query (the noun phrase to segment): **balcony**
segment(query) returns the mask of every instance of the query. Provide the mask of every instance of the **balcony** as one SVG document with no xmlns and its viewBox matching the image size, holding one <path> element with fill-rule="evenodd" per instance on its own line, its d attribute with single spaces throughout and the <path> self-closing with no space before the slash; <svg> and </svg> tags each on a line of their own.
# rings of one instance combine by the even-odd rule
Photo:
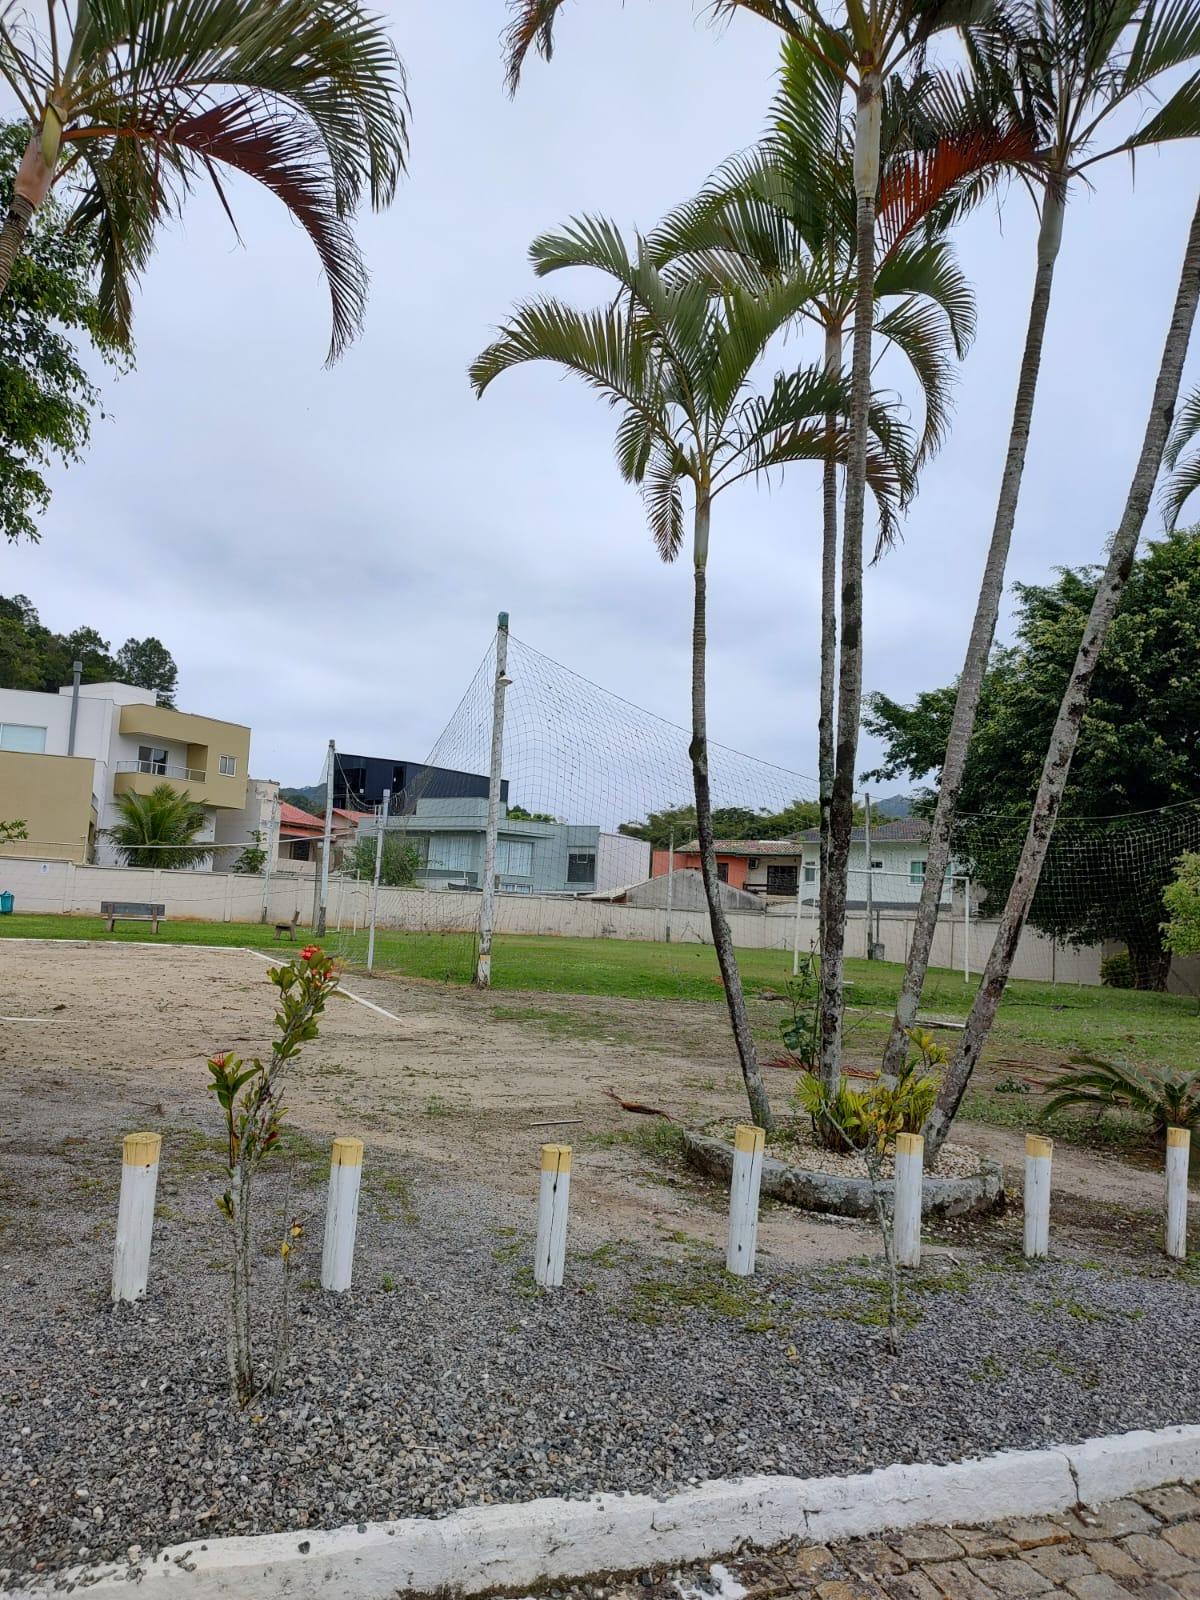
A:
<svg viewBox="0 0 1200 1600">
<path fill-rule="evenodd" d="M 204 784 L 206 775 L 204 771 L 173 764 L 145 761 L 123 761 L 115 764 L 115 772 L 120 773 L 140 773 L 187 782 Z"/>
<path fill-rule="evenodd" d="M 181 765 L 139 760 L 126 760 L 114 764 L 113 793 L 115 798 L 131 792 L 146 797 L 159 785 L 166 784 L 180 794 L 186 793 L 191 800 L 206 802 L 205 771 Z"/>
</svg>

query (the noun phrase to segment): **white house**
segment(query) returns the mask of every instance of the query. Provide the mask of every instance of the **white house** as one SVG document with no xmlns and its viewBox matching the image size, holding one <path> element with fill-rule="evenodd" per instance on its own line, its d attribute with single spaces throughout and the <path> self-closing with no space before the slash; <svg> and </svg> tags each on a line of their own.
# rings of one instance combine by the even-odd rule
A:
<svg viewBox="0 0 1200 1600">
<path fill-rule="evenodd" d="M 115 858 L 104 832 L 117 821 L 117 798 L 130 792 L 146 794 L 164 781 L 203 805 L 207 819 L 198 839 L 215 841 L 221 836 L 222 816 L 246 815 L 250 730 L 245 726 L 158 706 L 155 691 L 116 682 L 67 686 L 56 693 L 0 689 L 0 821 L 24 821 L 29 838 L 7 852 L 42 858 L 109 863 Z"/>
</svg>

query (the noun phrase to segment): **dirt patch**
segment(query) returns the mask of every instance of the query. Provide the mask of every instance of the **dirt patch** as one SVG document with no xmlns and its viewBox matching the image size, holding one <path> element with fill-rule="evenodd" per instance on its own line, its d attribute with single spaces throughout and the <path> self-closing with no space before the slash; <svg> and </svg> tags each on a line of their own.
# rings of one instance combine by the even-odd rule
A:
<svg viewBox="0 0 1200 1600">
<path fill-rule="evenodd" d="M 604 1091 L 656 1107 L 690 1126 L 742 1115 L 745 1102 L 722 1008 L 699 1002 L 479 993 L 434 984 L 350 974 L 344 987 L 379 1010 L 343 997 L 330 1003 L 319 1040 L 300 1060 L 287 1094 L 293 1122 L 316 1139 L 344 1132 L 468 1175 L 502 1194 L 531 1198 L 536 1192 L 537 1149 L 545 1141 L 570 1142 L 577 1150 L 572 1213 L 609 1236 L 659 1248 L 681 1234 L 714 1245 L 725 1237 L 724 1197 L 651 1148 L 660 1121 L 623 1112 Z M 204 1060 L 219 1047 L 249 1055 L 269 1045 L 271 1002 L 264 957 L 238 949 L 6 941 L 0 948 L 0 1014 L 50 1019 L 0 1024 L 0 1090 L 13 1140 L 42 1148 L 102 1128 L 117 1134 L 141 1126 L 216 1134 L 219 1121 L 205 1087 Z M 873 1253 L 878 1242 L 871 1226 L 765 1206 L 759 1246 L 784 1261 L 819 1262 Z M 1055 1190 L 1138 1211 L 1158 1210 L 1162 1179 L 1107 1158 L 1059 1149 L 1055 1161 Z M 961 1124 L 959 1140 L 1019 1171 L 1020 1136 L 1003 1130 Z M 767 1068 L 768 1086 L 780 1100 L 790 1093 L 794 1073 Z M 779 1008 L 761 1004 L 764 1027 Z"/>
</svg>

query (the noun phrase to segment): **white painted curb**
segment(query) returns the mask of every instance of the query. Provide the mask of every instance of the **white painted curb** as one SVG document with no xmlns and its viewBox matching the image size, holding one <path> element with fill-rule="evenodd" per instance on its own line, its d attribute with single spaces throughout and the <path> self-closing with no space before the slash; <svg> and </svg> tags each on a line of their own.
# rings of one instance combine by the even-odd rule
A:
<svg viewBox="0 0 1200 1600">
<path fill-rule="evenodd" d="M 443 1588 L 466 1595 L 652 1566 L 713 1559 L 747 1544 L 767 1547 L 794 1537 L 826 1542 L 920 1525 L 980 1524 L 1012 1516 L 1032 1516 L 1103 1501 L 1167 1482 L 1200 1480 L 1200 1426 L 1127 1433 L 1039 1451 L 1001 1453 L 948 1465 L 900 1464 L 848 1478 L 759 1477 L 712 1481 L 674 1496 L 601 1495 L 589 1500 L 544 1499 L 524 1504 L 465 1509 L 439 1520 L 411 1519 L 333 1530 L 218 1539 L 173 1547 L 137 1568 L 78 1569 L 47 1579 L 57 1589 L 75 1580 L 89 1597 L 129 1596 L 131 1577 L 149 1591 L 205 1600 L 238 1594 L 256 1599 L 389 1600 L 399 1591 L 430 1595 Z M 11 1600 L 47 1591 L 7 1591 Z"/>
</svg>

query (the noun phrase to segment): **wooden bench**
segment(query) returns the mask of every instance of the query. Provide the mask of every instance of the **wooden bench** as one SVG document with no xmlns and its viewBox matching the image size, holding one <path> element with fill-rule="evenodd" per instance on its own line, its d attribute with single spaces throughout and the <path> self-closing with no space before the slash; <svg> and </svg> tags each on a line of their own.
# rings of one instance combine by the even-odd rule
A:
<svg viewBox="0 0 1200 1600">
<path fill-rule="evenodd" d="M 140 902 L 102 901 L 100 905 L 101 915 L 107 917 L 107 931 L 113 932 L 115 923 L 120 920 L 150 921 L 152 933 L 157 934 L 160 919 L 165 919 L 165 905 Z"/>
<path fill-rule="evenodd" d="M 296 928 L 299 922 L 300 914 L 297 908 L 290 920 L 285 922 L 276 921 L 273 925 L 276 939 L 281 939 L 285 934 L 288 939 L 294 941 Z"/>
</svg>

